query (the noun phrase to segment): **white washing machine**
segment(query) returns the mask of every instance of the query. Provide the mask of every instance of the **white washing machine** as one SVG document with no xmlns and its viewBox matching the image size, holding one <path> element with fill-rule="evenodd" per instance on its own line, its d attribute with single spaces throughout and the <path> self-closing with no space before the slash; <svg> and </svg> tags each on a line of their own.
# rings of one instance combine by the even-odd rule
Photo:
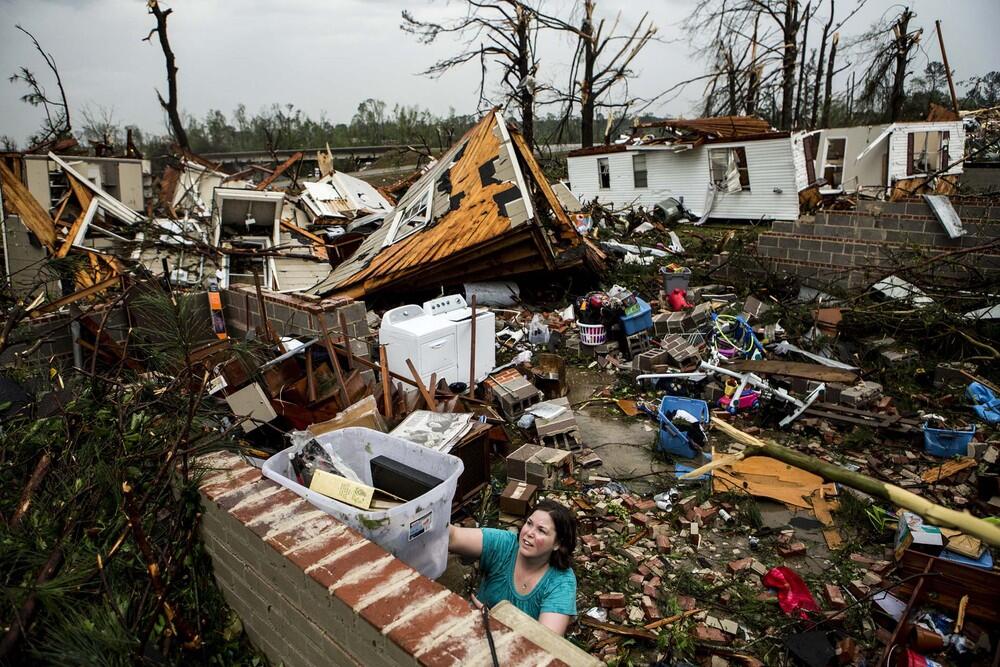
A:
<svg viewBox="0 0 1000 667">
<path fill-rule="evenodd" d="M 462 295 L 449 295 L 425 302 L 422 306 L 408 305 L 389 310 L 383 317 L 379 332 L 379 343 L 386 345 L 388 366 L 392 372 L 408 377 L 412 375 L 405 360 L 411 359 L 424 384 L 428 383 L 432 374 L 436 374 L 438 379 L 444 378 L 448 383 L 461 382 L 468 383 L 470 374 L 472 314 Z M 495 365 L 495 314 L 487 309 L 476 308 L 476 357 L 475 370 L 477 382 L 485 378 Z"/>
</svg>

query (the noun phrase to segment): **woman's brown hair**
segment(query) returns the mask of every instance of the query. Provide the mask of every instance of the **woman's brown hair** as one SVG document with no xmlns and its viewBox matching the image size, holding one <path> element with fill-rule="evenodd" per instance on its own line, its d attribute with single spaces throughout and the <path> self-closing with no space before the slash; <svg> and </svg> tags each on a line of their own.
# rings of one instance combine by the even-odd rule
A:
<svg viewBox="0 0 1000 667">
<path fill-rule="evenodd" d="M 570 510 L 557 502 L 547 499 L 542 499 L 534 507 L 532 511 L 543 511 L 549 514 L 555 527 L 555 539 L 559 547 L 553 551 L 550 557 L 550 564 L 559 569 L 569 569 L 572 564 L 576 541 L 576 517 Z"/>
</svg>

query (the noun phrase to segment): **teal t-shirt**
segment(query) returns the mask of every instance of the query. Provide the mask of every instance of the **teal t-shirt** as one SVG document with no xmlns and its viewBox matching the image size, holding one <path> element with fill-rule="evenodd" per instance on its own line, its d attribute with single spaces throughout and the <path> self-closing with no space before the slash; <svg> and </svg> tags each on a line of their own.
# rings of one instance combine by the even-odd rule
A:
<svg viewBox="0 0 1000 667">
<path fill-rule="evenodd" d="M 537 620 L 541 613 L 552 612 L 572 616 L 576 615 L 576 578 L 572 569 L 563 570 L 550 565 L 533 590 L 526 595 L 519 595 L 514 586 L 513 575 L 518 547 L 518 538 L 516 534 L 506 530 L 482 528 L 483 546 L 480 562 L 483 578 L 477 596 L 480 601 L 492 607 L 502 600 L 506 600 Z"/>
</svg>

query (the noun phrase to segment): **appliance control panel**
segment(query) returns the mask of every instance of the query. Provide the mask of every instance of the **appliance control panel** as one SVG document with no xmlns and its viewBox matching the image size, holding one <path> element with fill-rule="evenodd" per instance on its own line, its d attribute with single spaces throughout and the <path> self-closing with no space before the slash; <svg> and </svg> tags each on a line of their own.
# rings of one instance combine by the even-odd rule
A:
<svg viewBox="0 0 1000 667">
<path fill-rule="evenodd" d="M 458 294 L 439 297 L 423 304 L 423 311 L 429 315 L 437 315 L 468 307 L 463 295 Z"/>
</svg>

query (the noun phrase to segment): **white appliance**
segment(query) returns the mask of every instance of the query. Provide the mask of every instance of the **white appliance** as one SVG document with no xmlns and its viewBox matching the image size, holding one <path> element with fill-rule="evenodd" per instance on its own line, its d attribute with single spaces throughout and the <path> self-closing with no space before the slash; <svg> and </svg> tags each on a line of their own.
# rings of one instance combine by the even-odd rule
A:
<svg viewBox="0 0 1000 667">
<path fill-rule="evenodd" d="M 406 377 L 413 377 L 405 361 L 411 360 L 425 385 L 429 382 L 432 374 L 436 374 L 438 379 L 444 378 L 449 384 L 456 382 L 468 383 L 470 374 L 472 313 L 462 295 L 450 295 L 427 301 L 422 306 L 414 305 L 401 306 L 384 313 L 379 332 L 379 342 L 386 346 L 387 361 L 390 371 Z M 476 353 L 475 372 L 477 382 L 485 378 L 496 364 L 495 351 L 495 314 L 487 309 L 476 308 Z"/>
</svg>

